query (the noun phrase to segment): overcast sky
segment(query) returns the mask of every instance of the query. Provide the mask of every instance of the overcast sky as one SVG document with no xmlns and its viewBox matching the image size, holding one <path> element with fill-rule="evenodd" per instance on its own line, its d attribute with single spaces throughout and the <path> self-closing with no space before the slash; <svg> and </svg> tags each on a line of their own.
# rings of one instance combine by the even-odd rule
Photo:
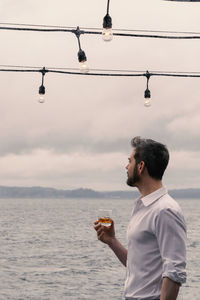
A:
<svg viewBox="0 0 200 300">
<path fill-rule="evenodd" d="M 169 166 L 163 182 L 170 188 L 200 187 L 200 90 L 199 79 L 190 78 L 152 77 L 149 83 L 152 96 L 152 106 L 148 108 L 143 106 L 146 81 L 144 77 L 122 77 L 118 78 L 66 75 L 49 73 L 45 75 L 46 101 L 42 104 L 38 103 L 38 89 L 41 84 L 41 73 L 16 73 L 0 72 L 0 88 L 1 92 L 0 113 L 0 185 L 17 186 L 44 186 L 67 189 L 72 189 L 81 187 L 99 190 L 126 190 L 131 188 L 126 186 L 126 169 L 127 159 L 131 151 L 130 142 L 131 138 L 138 135 L 160 141 L 167 145 L 171 156 Z M 161 71 L 200 72 L 200 40 L 174 40 L 116 37 L 110 42 L 104 42 L 100 35 L 81 35 L 82 49 L 86 52 L 89 68 Z M 79 68 L 77 58 L 78 47 L 76 37 L 71 33 L 43 33 L 0 30 L 1 46 L 0 64 L 52 68 Z M 6 0 L 0 2 L 0 22 L 27 24 L 37 24 L 101 28 L 106 9 L 107 0 L 70 1 L 66 0 Z M 148 30 L 191 31 L 200 32 L 200 3 L 186 3 L 157 0 L 130 0 L 124 1 L 110 0 L 110 13 L 113 23 L 113 28 L 121 29 Z"/>
</svg>

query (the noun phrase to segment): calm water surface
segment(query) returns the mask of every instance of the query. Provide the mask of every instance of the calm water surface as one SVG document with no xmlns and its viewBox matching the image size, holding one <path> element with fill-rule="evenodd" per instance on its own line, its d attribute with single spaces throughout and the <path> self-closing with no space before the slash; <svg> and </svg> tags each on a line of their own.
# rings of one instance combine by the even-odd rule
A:
<svg viewBox="0 0 200 300">
<path fill-rule="evenodd" d="M 57 299 L 62 300 L 66 299 L 73 300 L 93 299 L 100 300 L 118 300 L 122 299 L 125 274 L 125 269 L 107 246 L 97 240 L 93 227 L 93 222 L 96 218 L 98 208 L 105 208 L 112 209 L 115 222 L 116 234 L 126 247 L 126 229 L 132 207 L 133 200 L 117 199 L 113 200 L 101 199 L 58 199 L 0 199 L 0 300 L 23 300 L 27 299 L 36 300 Z M 200 224 L 199 220 L 200 212 L 200 200 L 194 199 L 177 200 L 183 209 L 188 227 L 188 240 L 187 244 L 188 258 L 188 263 L 187 267 L 188 279 L 181 289 L 178 300 L 200 300 L 200 294 L 200 246 Z"/>
</svg>

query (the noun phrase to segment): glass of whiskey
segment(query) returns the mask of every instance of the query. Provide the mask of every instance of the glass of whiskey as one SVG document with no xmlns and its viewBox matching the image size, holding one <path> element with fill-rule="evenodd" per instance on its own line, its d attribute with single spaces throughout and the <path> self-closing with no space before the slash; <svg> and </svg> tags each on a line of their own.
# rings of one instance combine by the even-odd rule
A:
<svg viewBox="0 0 200 300">
<path fill-rule="evenodd" d="M 111 226 L 111 222 L 112 210 L 104 209 L 99 209 L 98 212 L 98 221 L 101 225 L 106 226 L 106 227 Z"/>
</svg>

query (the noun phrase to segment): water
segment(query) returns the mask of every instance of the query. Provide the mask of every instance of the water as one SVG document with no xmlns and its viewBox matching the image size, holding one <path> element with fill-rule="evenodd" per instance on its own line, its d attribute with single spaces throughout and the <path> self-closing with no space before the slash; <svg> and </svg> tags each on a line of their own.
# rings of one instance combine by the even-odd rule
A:
<svg viewBox="0 0 200 300">
<path fill-rule="evenodd" d="M 115 300 L 122 299 L 125 274 L 125 269 L 106 245 L 97 240 L 95 231 L 93 229 L 93 222 L 97 216 L 99 208 L 105 208 L 114 210 L 112 214 L 115 221 L 116 234 L 122 243 L 126 246 L 126 230 L 132 206 L 132 200 L 80 199 L 0 199 L 0 300 L 25 300 L 29 299 L 34 300 L 62 300 L 66 299 L 73 300 L 96 299 Z M 200 200 L 191 199 L 189 200 L 178 200 L 184 212 L 188 227 L 188 240 L 187 244 L 188 254 L 188 263 L 187 267 L 188 279 L 181 289 L 178 300 L 199 300 L 200 288 L 200 273 L 199 269 L 200 261 L 199 247 L 200 243 L 200 225 L 199 221 L 200 209 Z"/>
</svg>

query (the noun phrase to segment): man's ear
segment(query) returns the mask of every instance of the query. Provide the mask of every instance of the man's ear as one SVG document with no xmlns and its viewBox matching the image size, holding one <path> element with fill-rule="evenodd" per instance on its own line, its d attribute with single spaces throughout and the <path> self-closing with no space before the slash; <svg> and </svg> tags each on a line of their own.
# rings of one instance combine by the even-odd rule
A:
<svg viewBox="0 0 200 300">
<path fill-rule="evenodd" d="M 140 174 L 143 173 L 143 172 L 145 168 L 145 162 L 144 161 L 140 161 L 142 162 L 138 163 L 138 171 Z"/>
</svg>

